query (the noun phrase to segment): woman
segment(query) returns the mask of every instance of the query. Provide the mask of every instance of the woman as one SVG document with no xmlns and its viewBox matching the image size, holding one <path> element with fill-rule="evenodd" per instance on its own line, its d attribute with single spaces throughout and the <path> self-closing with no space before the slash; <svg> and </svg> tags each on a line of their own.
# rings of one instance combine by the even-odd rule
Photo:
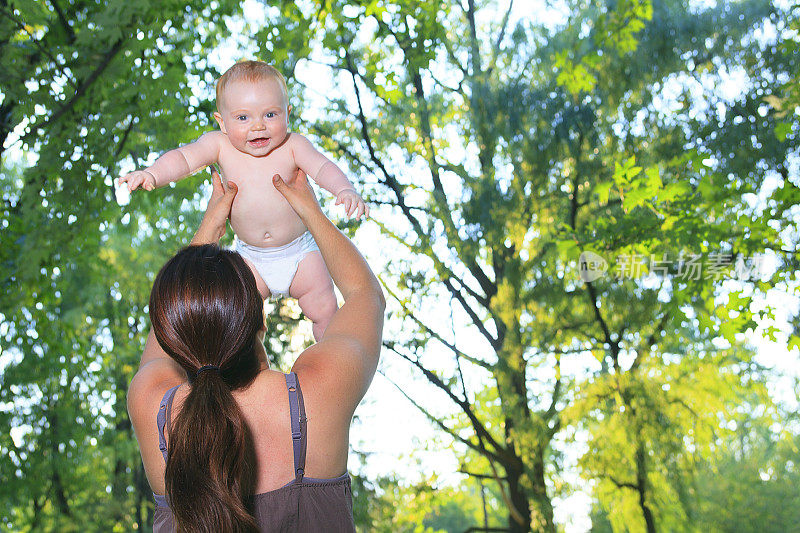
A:
<svg viewBox="0 0 800 533">
<path fill-rule="evenodd" d="M 192 244 L 166 263 L 155 280 L 150 301 L 152 329 L 128 393 L 128 408 L 142 456 L 145 470 L 156 499 L 155 531 L 312 531 L 353 531 L 352 503 L 347 465 L 349 428 L 353 413 L 369 386 L 379 358 L 385 301 L 378 281 L 357 249 L 323 214 L 302 171 L 290 185 L 277 176 L 272 180 L 312 233 L 344 301 L 326 329 L 323 339 L 301 353 L 288 375 L 269 368 L 262 342 L 264 333 L 263 308 L 252 272 L 237 253 L 218 248 L 237 188 L 233 182 L 225 192 L 218 175 L 212 171 L 214 190 L 206 214 Z"/>
</svg>

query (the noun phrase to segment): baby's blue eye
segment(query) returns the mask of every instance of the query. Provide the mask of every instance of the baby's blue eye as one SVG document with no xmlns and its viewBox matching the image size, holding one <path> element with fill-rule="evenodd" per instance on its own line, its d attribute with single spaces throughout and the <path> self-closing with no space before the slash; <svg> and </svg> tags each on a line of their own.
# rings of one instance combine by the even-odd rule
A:
<svg viewBox="0 0 800 533">
<path fill-rule="evenodd" d="M 247 117 L 244 115 L 239 115 L 235 117 L 237 118 L 235 119 L 240 120 L 245 120 Z"/>
<path fill-rule="evenodd" d="M 277 115 L 273 112 L 269 112 L 266 114 L 267 118 L 272 118 L 276 116 Z"/>
</svg>

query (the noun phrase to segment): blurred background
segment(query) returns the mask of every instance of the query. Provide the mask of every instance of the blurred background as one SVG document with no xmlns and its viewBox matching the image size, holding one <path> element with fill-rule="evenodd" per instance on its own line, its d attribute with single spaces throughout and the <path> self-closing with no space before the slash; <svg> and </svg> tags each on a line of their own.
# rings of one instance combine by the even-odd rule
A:
<svg viewBox="0 0 800 533">
<path fill-rule="evenodd" d="M 291 129 L 308 136 L 347 172 L 373 208 L 371 220 L 347 221 L 322 190 L 319 195 L 330 215 L 364 252 L 387 290 L 388 316 L 381 366 L 352 428 L 350 461 L 358 530 L 387 532 L 548 531 L 800 531 L 800 420 L 800 297 L 797 250 L 800 215 L 800 7 L 790 0 L 695 1 L 663 0 L 426 0 L 174 1 L 0 0 L 0 486 L 2 531 L 132 531 L 152 528 L 153 503 L 126 410 L 126 393 L 149 328 L 146 305 L 154 273 L 195 232 L 211 189 L 206 171 L 152 193 L 117 191 L 114 179 L 213 128 L 214 80 L 238 59 L 258 58 L 274 64 L 287 76 L 292 106 Z M 311 341 L 310 328 L 293 300 L 271 301 L 266 350 L 283 371 Z"/>
</svg>

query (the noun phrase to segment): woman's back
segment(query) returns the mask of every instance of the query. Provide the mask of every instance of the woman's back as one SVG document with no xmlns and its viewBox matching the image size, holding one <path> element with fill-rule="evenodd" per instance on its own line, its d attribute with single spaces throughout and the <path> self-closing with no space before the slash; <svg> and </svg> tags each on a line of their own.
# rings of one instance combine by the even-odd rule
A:
<svg viewBox="0 0 800 533">
<path fill-rule="evenodd" d="M 315 457 L 320 464 L 332 462 L 320 448 L 308 449 L 309 425 L 303 394 L 296 373 L 284 374 L 268 370 L 260 373 L 264 376 L 236 398 L 245 415 L 252 431 L 258 466 L 258 489 L 253 501 L 253 513 L 261 531 L 302 531 L 321 530 L 335 532 L 355 531 L 352 513 L 352 498 L 349 475 L 345 472 L 337 476 L 314 477 L 305 475 L 308 456 Z M 175 415 L 173 408 L 179 399 L 179 386 L 168 390 L 162 398 L 157 415 L 157 424 L 160 440 L 159 446 L 165 462 L 167 458 L 168 419 Z M 165 496 L 155 495 L 156 507 L 154 532 L 175 531 L 175 522 Z M 258 394 L 263 387 L 271 396 L 275 378 L 280 378 L 284 401 L 271 401 L 273 409 L 266 405 L 258 406 Z M 285 470 L 287 448 L 282 444 L 288 441 L 289 445 L 290 480 L 274 487 L 277 472 Z M 274 422 L 285 419 L 286 425 L 278 429 Z M 282 433 L 281 438 L 275 435 L 275 429 Z M 271 400 L 280 400 L 272 396 Z"/>
<path fill-rule="evenodd" d="M 281 487 L 294 478 L 293 451 L 290 427 L 290 413 L 285 373 L 265 368 L 247 389 L 234 391 L 233 396 L 243 413 L 251 433 L 257 462 L 256 493 L 264 492 Z M 310 422 L 308 428 L 308 449 L 305 468 L 311 477 L 330 478 L 343 474 L 346 470 L 348 446 L 348 426 L 329 423 L 338 418 L 332 411 L 330 401 L 319 402 L 317 388 L 309 375 L 303 381 L 300 373 L 300 378 L 304 384 L 304 400 L 306 412 Z M 164 494 L 164 465 L 159 452 L 153 451 L 146 456 L 155 458 L 147 470 L 154 473 L 151 479 L 154 492 Z M 175 391 L 170 421 L 176 416 L 189 390 L 189 384 L 183 384 Z M 160 406 L 158 402 L 161 398 L 153 397 L 154 414 Z M 158 445 L 155 439 L 145 445 L 149 448 Z M 169 423 L 166 432 L 167 442 L 169 439 Z"/>
</svg>

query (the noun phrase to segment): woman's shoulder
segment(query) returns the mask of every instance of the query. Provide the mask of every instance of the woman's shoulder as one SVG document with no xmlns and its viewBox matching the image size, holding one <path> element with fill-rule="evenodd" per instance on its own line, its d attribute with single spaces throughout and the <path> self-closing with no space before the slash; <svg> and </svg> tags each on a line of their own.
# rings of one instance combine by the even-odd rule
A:
<svg viewBox="0 0 800 533">
<path fill-rule="evenodd" d="M 182 369 L 176 362 L 170 359 L 159 358 L 142 365 L 132 379 L 127 392 L 127 405 L 130 418 L 135 428 L 155 420 L 160 402 L 167 391 L 176 386 L 186 382 Z"/>
</svg>

